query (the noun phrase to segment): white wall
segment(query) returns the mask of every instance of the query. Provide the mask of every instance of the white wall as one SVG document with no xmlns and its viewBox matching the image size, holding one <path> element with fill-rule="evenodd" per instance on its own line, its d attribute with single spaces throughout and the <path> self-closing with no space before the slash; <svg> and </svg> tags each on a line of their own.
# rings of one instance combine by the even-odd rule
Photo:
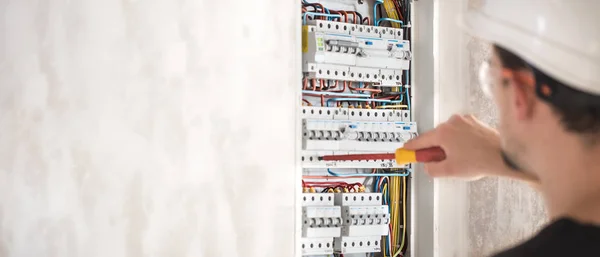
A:
<svg viewBox="0 0 600 257">
<path fill-rule="evenodd" d="M 298 1 L 128 0 L 0 0 L 0 256 L 172 256 L 291 256 L 294 252 L 295 221 L 294 202 L 299 175 L 295 162 L 297 89 L 299 85 L 299 53 L 299 29 Z"/>
</svg>

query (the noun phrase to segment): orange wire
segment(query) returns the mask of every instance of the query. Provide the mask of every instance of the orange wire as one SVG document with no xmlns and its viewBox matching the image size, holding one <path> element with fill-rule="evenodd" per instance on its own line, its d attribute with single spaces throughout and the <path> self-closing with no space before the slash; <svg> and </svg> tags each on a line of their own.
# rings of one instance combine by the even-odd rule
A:
<svg viewBox="0 0 600 257">
<path fill-rule="evenodd" d="M 329 89 L 333 89 L 337 88 L 338 84 L 338 82 L 336 79 L 334 86 L 329 88 Z"/>
<path fill-rule="evenodd" d="M 346 176 L 342 177 L 326 176 L 303 176 L 303 178 L 310 179 L 339 179 L 356 178 L 366 178 L 363 176 Z M 308 183 L 310 183 L 309 181 Z"/>
<path fill-rule="evenodd" d="M 379 89 L 360 88 L 355 88 L 351 86 L 348 87 L 352 90 L 361 91 L 370 92 L 379 93 L 383 92 Z M 352 82 L 349 83 L 352 84 Z"/>
<path fill-rule="evenodd" d="M 370 17 L 366 17 L 365 19 L 367 20 L 367 25 L 371 25 L 371 22 Z"/>
<path fill-rule="evenodd" d="M 303 80 L 303 90 L 306 90 L 308 85 L 308 80 L 309 79 L 305 78 Z"/>
<path fill-rule="evenodd" d="M 344 81 L 343 88 L 339 90 L 331 90 L 326 92 L 334 92 L 338 93 L 343 92 L 346 90 L 346 81 Z M 337 80 L 334 88 L 336 88 L 339 82 Z"/>
<path fill-rule="evenodd" d="M 344 15 L 344 22 L 347 23 L 348 23 L 348 13 L 346 11 L 340 10 L 342 11 L 337 11 L 343 13 Z"/>
<path fill-rule="evenodd" d="M 348 11 L 348 13 L 353 15 L 353 23 L 356 24 L 357 24 L 357 13 L 354 11 Z"/>
</svg>

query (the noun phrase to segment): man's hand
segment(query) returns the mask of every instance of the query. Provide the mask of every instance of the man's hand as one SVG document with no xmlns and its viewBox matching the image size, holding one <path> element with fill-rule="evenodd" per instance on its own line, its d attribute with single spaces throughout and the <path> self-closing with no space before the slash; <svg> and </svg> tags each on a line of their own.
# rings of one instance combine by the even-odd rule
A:
<svg viewBox="0 0 600 257">
<path fill-rule="evenodd" d="M 536 179 L 522 173 L 510 170 L 503 161 L 501 153 L 500 137 L 497 131 L 483 124 L 470 115 L 466 116 L 455 115 L 446 122 L 441 124 L 433 130 L 423 134 L 416 138 L 408 142 L 404 146 L 406 149 L 415 150 L 437 146 L 441 147 L 446 153 L 446 160 L 435 163 L 425 163 L 425 171 L 432 177 L 456 177 L 468 179 L 478 179 L 485 176 L 495 175 L 511 177 L 529 181 L 535 181 Z"/>
</svg>

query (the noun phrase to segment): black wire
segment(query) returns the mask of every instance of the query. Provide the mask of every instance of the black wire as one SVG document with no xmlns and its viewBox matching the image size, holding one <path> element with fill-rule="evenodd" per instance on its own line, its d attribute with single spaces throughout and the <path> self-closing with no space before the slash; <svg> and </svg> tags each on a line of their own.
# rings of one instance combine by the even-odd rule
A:
<svg viewBox="0 0 600 257">
<path fill-rule="evenodd" d="M 363 17 L 362 14 L 361 14 L 358 12 L 354 11 L 358 17 L 357 18 L 358 21 L 361 21 L 362 24 Z"/>
</svg>

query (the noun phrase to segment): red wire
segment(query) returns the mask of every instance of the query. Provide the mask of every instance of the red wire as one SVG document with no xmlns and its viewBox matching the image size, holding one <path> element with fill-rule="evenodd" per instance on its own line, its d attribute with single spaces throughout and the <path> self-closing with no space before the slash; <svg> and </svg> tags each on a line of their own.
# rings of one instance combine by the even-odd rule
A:
<svg viewBox="0 0 600 257">
<path fill-rule="evenodd" d="M 395 154 L 393 153 L 378 153 L 376 154 L 360 154 L 338 155 L 326 155 L 322 156 L 322 160 L 327 161 L 341 161 L 362 160 L 391 160 L 395 159 Z"/>
</svg>

